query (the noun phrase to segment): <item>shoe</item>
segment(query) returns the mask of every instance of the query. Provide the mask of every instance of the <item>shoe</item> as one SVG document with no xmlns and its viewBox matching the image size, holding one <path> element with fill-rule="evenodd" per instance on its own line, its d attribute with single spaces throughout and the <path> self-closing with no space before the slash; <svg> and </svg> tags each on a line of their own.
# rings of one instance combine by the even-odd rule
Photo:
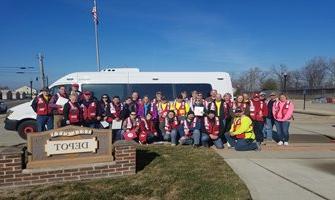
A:
<svg viewBox="0 0 335 200">
<path fill-rule="evenodd" d="M 284 146 L 288 146 L 290 144 L 288 142 L 284 142 Z"/>
<path fill-rule="evenodd" d="M 228 142 L 226 143 L 228 148 L 230 148 L 232 146 L 228 143 L 230 142 Z"/>
<path fill-rule="evenodd" d="M 194 143 L 193 148 L 198 148 L 200 145 L 199 144 L 195 144 Z"/>
<path fill-rule="evenodd" d="M 281 142 L 280 140 L 277 144 L 277 145 L 282 146 L 283 144 L 282 140 Z"/>
<path fill-rule="evenodd" d="M 261 143 L 260 142 L 256 142 L 257 149 L 254 150 L 258 151 L 261 151 Z"/>
<path fill-rule="evenodd" d="M 171 146 L 176 146 L 176 144 L 171 144 Z"/>
</svg>

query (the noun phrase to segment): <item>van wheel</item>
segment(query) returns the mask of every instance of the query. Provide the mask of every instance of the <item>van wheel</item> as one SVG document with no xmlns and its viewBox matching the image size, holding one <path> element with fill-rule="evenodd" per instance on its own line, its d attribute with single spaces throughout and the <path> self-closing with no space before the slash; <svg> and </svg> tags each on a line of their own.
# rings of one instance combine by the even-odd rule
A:
<svg viewBox="0 0 335 200">
<path fill-rule="evenodd" d="M 34 132 L 37 132 L 37 125 L 36 121 L 32 120 L 27 120 L 29 121 L 25 121 L 21 123 L 18 127 L 18 133 L 21 138 L 25 140 L 27 139 L 27 134 Z"/>
</svg>

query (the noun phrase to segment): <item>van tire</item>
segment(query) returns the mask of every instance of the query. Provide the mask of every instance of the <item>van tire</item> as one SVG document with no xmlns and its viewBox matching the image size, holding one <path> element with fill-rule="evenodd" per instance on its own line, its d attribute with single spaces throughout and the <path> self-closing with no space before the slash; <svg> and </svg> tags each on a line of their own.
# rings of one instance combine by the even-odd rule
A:
<svg viewBox="0 0 335 200">
<path fill-rule="evenodd" d="M 27 139 L 27 134 L 34 132 L 37 132 L 37 122 L 34 120 L 28 120 L 26 121 L 25 121 L 19 124 L 18 129 L 17 128 L 18 132 L 18 133 L 21 138 L 25 140 Z"/>
</svg>

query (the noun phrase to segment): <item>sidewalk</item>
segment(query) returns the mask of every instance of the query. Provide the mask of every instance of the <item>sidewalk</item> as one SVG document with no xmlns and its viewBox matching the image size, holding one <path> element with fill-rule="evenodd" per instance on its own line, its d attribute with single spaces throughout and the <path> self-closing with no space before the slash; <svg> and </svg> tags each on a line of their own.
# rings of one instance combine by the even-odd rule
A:
<svg viewBox="0 0 335 200">
<path fill-rule="evenodd" d="M 305 110 L 303 108 L 303 100 L 292 100 L 295 106 L 294 112 L 297 113 L 307 114 L 323 116 L 335 116 L 335 104 L 331 104 L 329 103 L 325 104 L 317 103 L 313 103 L 310 101 L 306 101 Z"/>
<path fill-rule="evenodd" d="M 315 132 L 310 132 L 293 125 L 291 131 L 294 135 L 289 147 L 278 146 L 274 143 L 263 145 L 261 152 L 249 151 L 251 152 L 238 152 L 229 149 L 217 150 L 217 151 L 246 184 L 250 192 L 253 199 L 262 200 L 270 199 L 275 200 L 317 199 L 335 199 L 334 185 L 335 183 L 335 143 L 330 139 Z"/>
</svg>

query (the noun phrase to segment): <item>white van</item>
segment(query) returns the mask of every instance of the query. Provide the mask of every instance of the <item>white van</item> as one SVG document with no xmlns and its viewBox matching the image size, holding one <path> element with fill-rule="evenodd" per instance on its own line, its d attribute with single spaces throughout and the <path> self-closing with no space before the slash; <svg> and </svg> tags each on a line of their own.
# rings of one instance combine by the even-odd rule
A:
<svg viewBox="0 0 335 200">
<path fill-rule="evenodd" d="M 229 74 L 224 72 L 141 72 L 136 68 L 115 68 L 111 69 L 106 69 L 99 72 L 78 72 L 69 74 L 61 78 L 49 86 L 51 94 L 56 94 L 59 85 L 65 85 L 66 89 L 70 91 L 72 83 L 78 83 L 81 91 L 90 90 L 98 100 L 102 94 L 107 94 L 111 97 L 116 95 L 123 99 L 130 95 L 132 91 L 137 91 L 141 95 L 147 95 L 152 99 L 157 91 L 161 91 L 169 100 L 173 100 L 182 91 L 187 91 L 189 95 L 194 90 L 201 92 L 208 97 L 210 90 L 215 89 L 221 94 L 228 93 L 233 94 L 233 90 L 231 80 Z M 36 114 L 31 107 L 31 102 L 28 102 L 9 109 L 5 122 L 5 129 L 18 131 L 19 135 L 25 139 L 27 133 L 33 132 L 37 130 L 36 121 Z"/>
</svg>

